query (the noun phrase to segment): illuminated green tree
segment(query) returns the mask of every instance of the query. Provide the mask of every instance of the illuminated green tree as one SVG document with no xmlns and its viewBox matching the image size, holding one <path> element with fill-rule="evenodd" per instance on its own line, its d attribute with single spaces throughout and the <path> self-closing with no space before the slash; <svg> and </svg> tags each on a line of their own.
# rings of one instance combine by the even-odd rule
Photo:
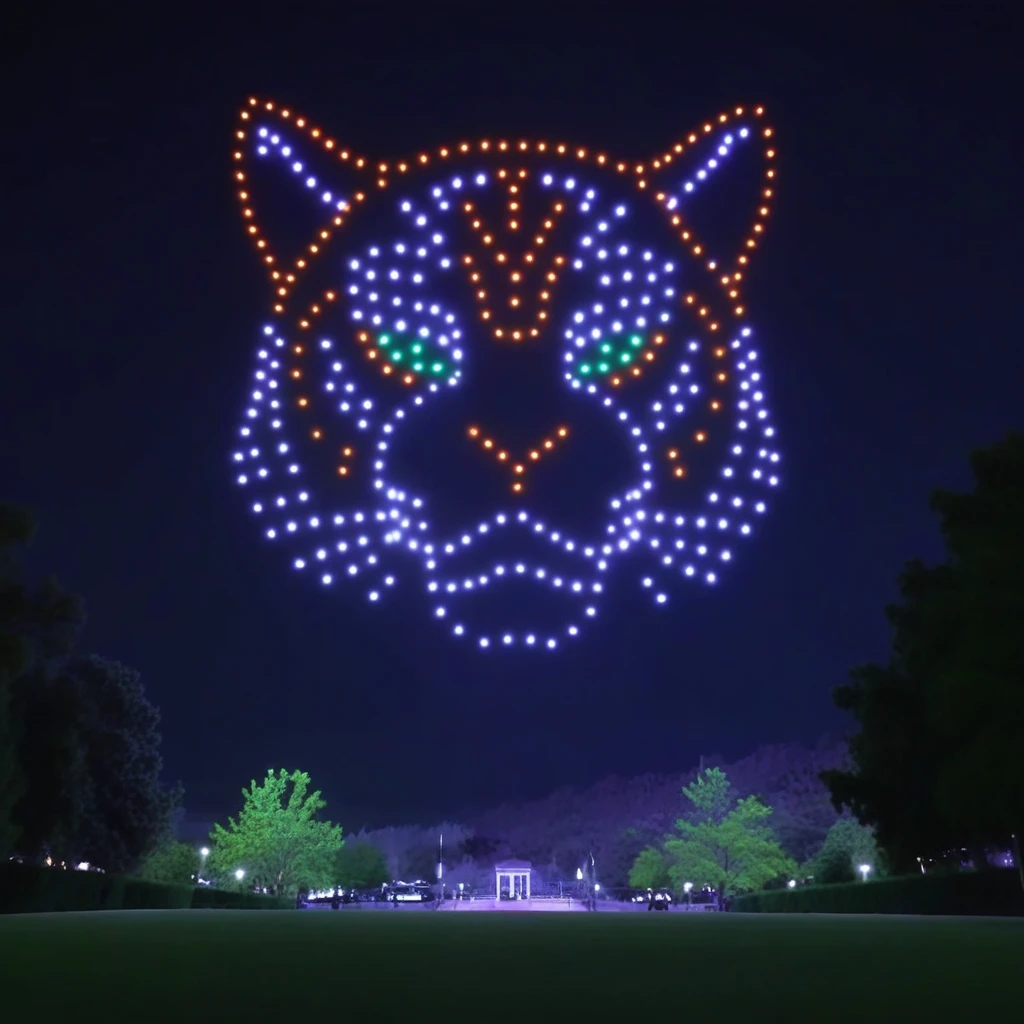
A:
<svg viewBox="0 0 1024 1024">
<path fill-rule="evenodd" d="M 249 790 L 243 789 L 244 806 L 237 818 L 230 818 L 227 829 L 217 824 L 211 834 L 212 848 L 210 860 L 212 875 L 229 879 L 237 869 L 245 870 L 245 882 L 279 895 L 290 894 L 307 887 L 319 888 L 333 886 L 337 854 L 342 845 L 341 827 L 317 816 L 326 805 L 319 791 L 309 792 L 310 780 L 307 772 L 270 769 L 261 785 L 252 780 Z"/>
<path fill-rule="evenodd" d="M 795 872 L 797 866 L 784 851 L 768 823 L 772 810 L 753 796 L 737 801 L 733 806 L 727 777 L 718 769 L 709 769 L 682 792 L 695 806 L 694 821 L 680 820 L 675 823 L 676 835 L 666 840 L 664 849 L 668 864 L 668 873 L 674 887 L 681 890 L 687 881 L 698 887 L 709 885 L 718 891 L 720 897 L 738 892 L 760 889 L 769 881 Z"/>
<path fill-rule="evenodd" d="M 668 870 L 668 864 L 665 853 L 655 847 L 647 847 L 638 854 L 629 872 L 629 883 L 632 887 L 642 889 L 660 889 L 668 886 L 670 882 Z"/>
<path fill-rule="evenodd" d="M 699 774 L 694 782 L 683 788 L 682 792 L 694 805 L 693 817 L 720 823 L 732 809 L 734 800 L 731 783 L 725 773 L 719 767 L 712 767 Z"/>
<path fill-rule="evenodd" d="M 140 877 L 152 881 L 179 884 L 187 884 L 194 881 L 198 876 L 200 868 L 200 851 L 194 846 L 187 843 L 172 841 L 163 844 L 147 857 L 139 872 Z"/>
<path fill-rule="evenodd" d="M 830 883 L 855 881 L 860 864 L 871 865 L 873 878 L 885 873 L 873 830 L 851 818 L 840 818 L 829 831 L 819 852 L 805 865 L 804 872 L 818 883 Z"/>
</svg>

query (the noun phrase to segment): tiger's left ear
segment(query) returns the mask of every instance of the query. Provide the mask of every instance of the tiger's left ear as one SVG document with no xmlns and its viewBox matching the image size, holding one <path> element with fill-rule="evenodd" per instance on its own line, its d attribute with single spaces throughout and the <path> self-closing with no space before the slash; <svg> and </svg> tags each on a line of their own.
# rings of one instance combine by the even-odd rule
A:
<svg viewBox="0 0 1024 1024">
<path fill-rule="evenodd" d="M 355 154 L 310 121 L 287 106 L 253 97 L 243 106 L 236 126 L 232 173 L 246 233 L 255 246 L 271 280 L 275 301 L 274 312 L 281 312 L 293 285 L 353 212 L 375 189 L 381 187 L 381 166 L 366 157 Z M 270 166 L 277 176 L 256 181 L 259 163 Z"/>
<path fill-rule="evenodd" d="M 644 189 L 663 209 L 673 229 L 691 253 L 730 290 L 736 290 L 751 259 L 761 246 L 774 197 L 776 170 L 775 131 L 767 124 L 763 106 L 734 108 L 705 123 L 636 171 Z M 733 177 L 734 169 L 742 173 L 742 183 L 725 181 Z"/>
</svg>

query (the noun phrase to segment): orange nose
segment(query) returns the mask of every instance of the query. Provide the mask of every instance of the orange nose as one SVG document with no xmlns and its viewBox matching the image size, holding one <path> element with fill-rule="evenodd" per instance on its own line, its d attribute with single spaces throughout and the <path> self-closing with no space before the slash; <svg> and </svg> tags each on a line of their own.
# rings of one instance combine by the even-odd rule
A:
<svg viewBox="0 0 1024 1024">
<path fill-rule="evenodd" d="M 524 168 L 496 171 L 505 188 L 500 214 L 485 214 L 471 199 L 463 202 L 462 211 L 479 244 L 474 254 L 466 254 L 462 260 L 483 321 L 488 325 L 495 339 L 517 341 L 538 337 L 549 315 L 552 293 L 566 260 L 564 256 L 552 252 L 552 238 L 566 205 L 560 198 L 548 203 L 530 190 L 530 172 Z"/>
<path fill-rule="evenodd" d="M 468 428 L 468 437 L 479 444 L 485 452 L 492 454 L 501 462 L 509 467 L 513 477 L 511 487 L 512 493 L 521 494 L 524 490 L 524 479 L 529 466 L 538 462 L 547 454 L 552 452 L 564 443 L 568 436 L 568 428 L 560 426 L 554 430 L 539 444 L 528 451 L 526 455 L 517 459 L 512 457 L 509 452 L 477 426 L 472 426 Z"/>
</svg>

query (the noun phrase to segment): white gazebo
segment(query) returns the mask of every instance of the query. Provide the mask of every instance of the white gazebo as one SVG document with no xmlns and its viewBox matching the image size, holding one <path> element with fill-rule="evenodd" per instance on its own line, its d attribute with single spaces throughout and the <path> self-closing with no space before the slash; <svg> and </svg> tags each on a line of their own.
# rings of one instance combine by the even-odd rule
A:
<svg viewBox="0 0 1024 1024">
<path fill-rule="evenodd" d="M 507 880 L 509 894 L 511 899 L 531 899 L 530 885 L 532 865 L 529 861 L 512 859 L 500 862 L 495 865 L 496 887 L 496 899 L 500 900 L 504 880 Z"/>
</svg>

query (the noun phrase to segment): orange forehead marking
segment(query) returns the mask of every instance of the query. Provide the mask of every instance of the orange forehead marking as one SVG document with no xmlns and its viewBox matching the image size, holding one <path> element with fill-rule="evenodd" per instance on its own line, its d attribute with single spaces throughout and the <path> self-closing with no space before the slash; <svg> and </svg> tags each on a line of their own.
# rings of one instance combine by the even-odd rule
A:
<svg viewBox="0 0 1024 1024">
<path fill-rule="evenodd" d="M 480 319 L 490 327 L 494 339 L 518 341 L 538 337 L 550 314 L 548 309 L 559 274 L 567 261 L 565 256 L 557 254 L 547 260 L 543 260 L 544 249 L 566 205 L 564 200 L 556 198 L 531 237 L 525 233 L 523 184 L 529 176 L 526 170 L 500 168 L 496 176 L 509 180 L 507 188 L 508 219 L 498 230 L 487 226 L 472 200 L 463 202 L 460 209 L 481 243 L 480 260 L 468 252 L 461 258 L 472 292 L 480 307 Z M 508 283 L 508 315 L 515 319 L 512 326 L 505 322 L 505 317 L 495 313 L 488 285 L 489 273 L 505 278 Z M 520 320 L 515 314 L 521 315 L 533 299 L 535 313 L 531 319 Z M 508 252 L 514 244 L 523 248 L 514 261 Z M 486 268 L 489 261 L 494 267 Z"/>
</svg>

